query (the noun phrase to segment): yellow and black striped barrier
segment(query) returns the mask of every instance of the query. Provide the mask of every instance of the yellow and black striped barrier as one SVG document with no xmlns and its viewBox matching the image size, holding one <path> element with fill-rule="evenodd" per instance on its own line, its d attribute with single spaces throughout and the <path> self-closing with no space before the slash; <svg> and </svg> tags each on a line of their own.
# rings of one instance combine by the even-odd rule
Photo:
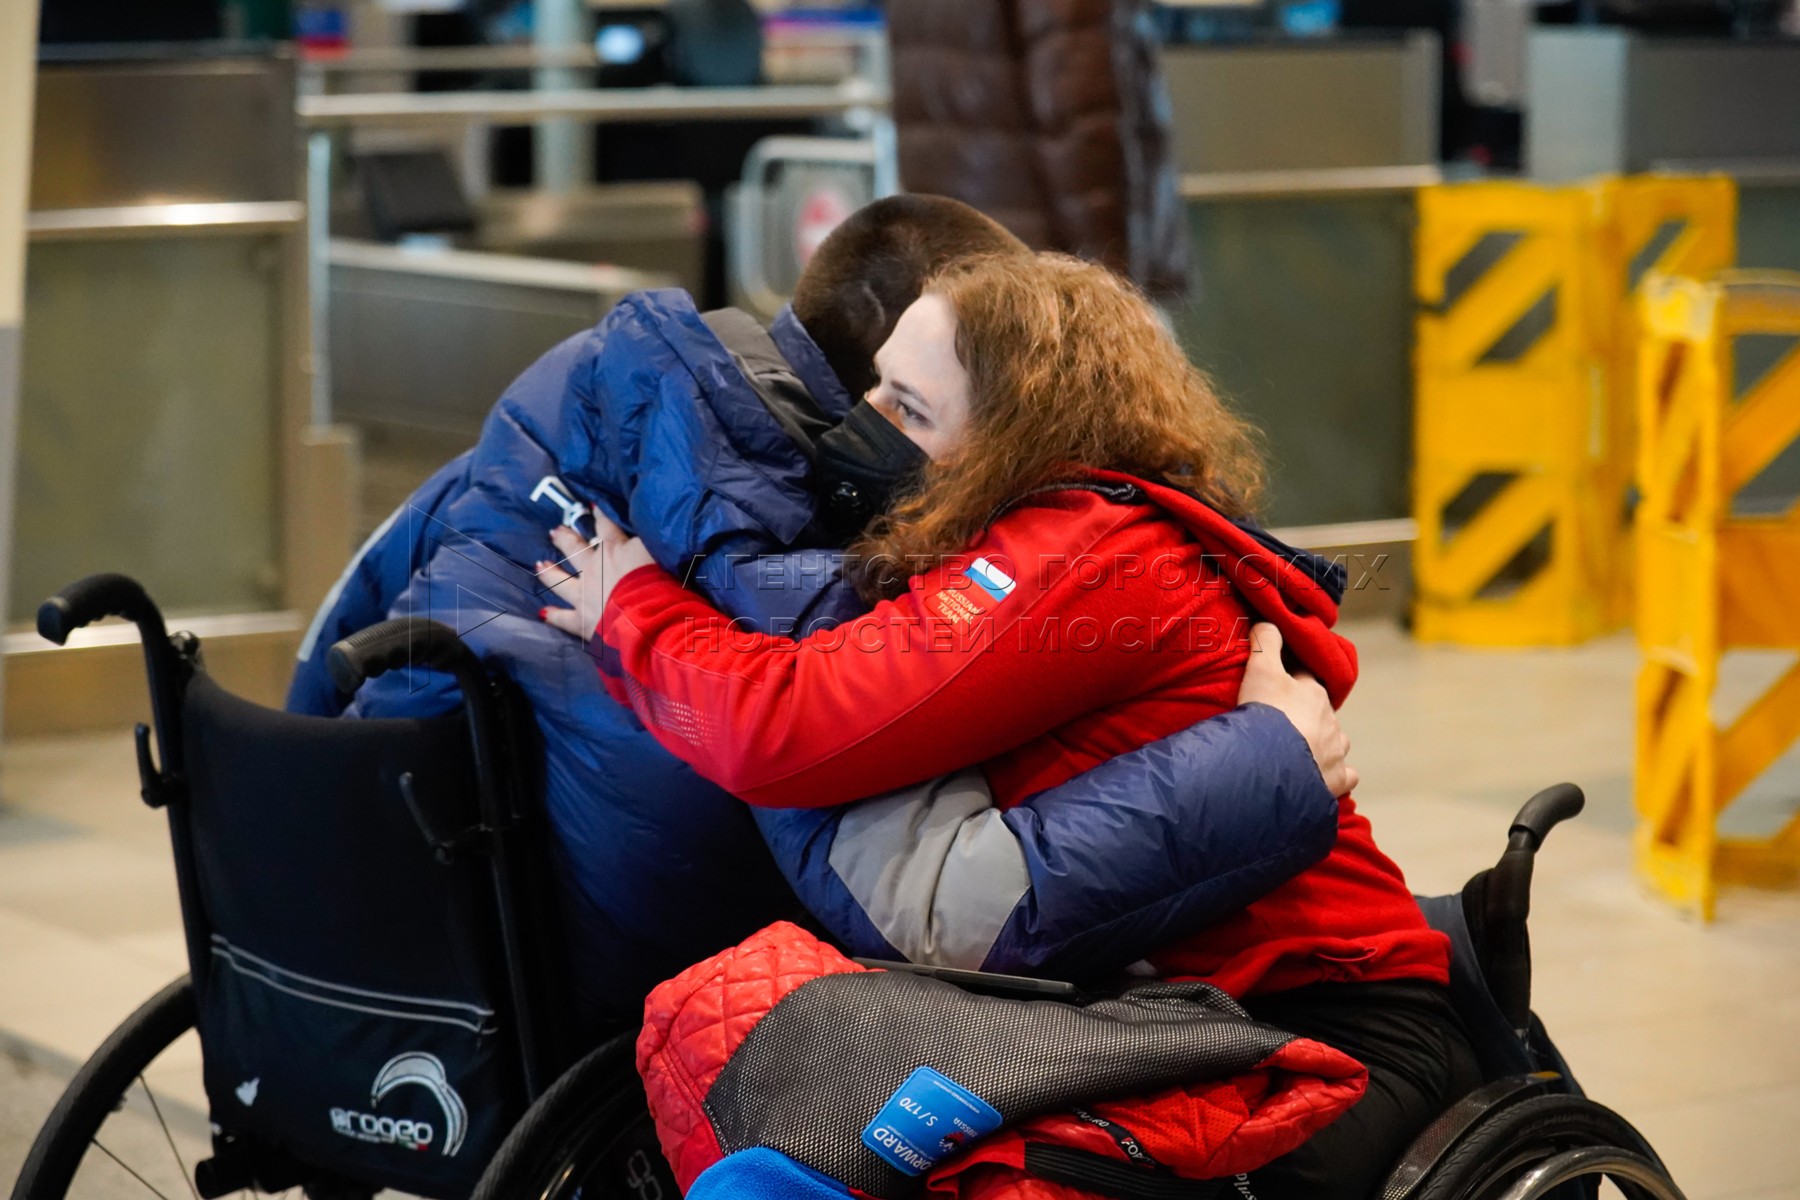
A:
<svg viewBox="0 0 1800 1200">
<path fill-rule="evenodd" d="M 1765 837 L 1728 837 L 1719 833 L 1719 815 L 1800 738 L 1800 660 L 1722 728 L 1715 718 L 1721 658 L 1732 649 L 1800 650 L 1800 496 L 1753 505 L 1745 492 L 1780 457 L 1800 447 L 1800 275 L 1730 273 L 1708 282 L 1652 275 L 1643 288 L 1637 374 L 1641 435 L 1637 461 L 1637 631 L 1643 659 L 1637 689 L 1636 802 L 1639 818 L 1636 852 L 1640 871 L 1668 898 L 1710 920 L 1719 883 L 1791 886 L 1800 881 L 1800 814 Z M 1743 340 L 1752 337 L 1785 350 L 1741 392 Z"/>
<path fill-rule="evenodd" d="M 1729 268 L 1736 260 L 1736 185 L 1729 177 L 1634 176 L 1612 182 L 1611 260 L 1606 269 L 1622 284 L 1623 294 L 1616 308 L 1610 383 L 1612 425 L 1608 442 L 1620 452 L 1607 455 L 1601 485 L 1613 501 L 1621 532 L 1630 534 L 1638 420 L 1637 364 L 1641 337 L 1641 283 L 1653 274 L 1707 277 Z M 1612 574 L 1610 625 L 1620 625 L 1633 620 L 1634 574 L 1627 540 L 1624 559 Z"/>
<path fill-rule="evenodd" d="M 1621 348 L 1633 341 L 1630 295 L 1648 269 L 1714 270 L 1733 257 L 1734 191 L 1729 179 L 1637 176 L 1556 188 L 1504 181 L 1446 185 L 1421 191 L 1415 267 L 1419 311 L 1416 344 L 1414 631 L 1421 640 L 1512 646 L 1574 643 L 1621 624 L 1629 615 L 1628 497 L 1632 456 L 1631 361 Z"/>
</svg>

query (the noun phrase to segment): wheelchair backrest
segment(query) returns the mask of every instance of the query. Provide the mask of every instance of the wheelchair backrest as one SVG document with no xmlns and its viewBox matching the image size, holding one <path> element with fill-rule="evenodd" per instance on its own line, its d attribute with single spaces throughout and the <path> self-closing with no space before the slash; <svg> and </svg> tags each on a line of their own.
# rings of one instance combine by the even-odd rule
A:
<svg viewBox="0 0 1800 1200">
<path fill-rule="evenodd" d="M 496 896 L 482 854 L 465 853 L 447 864 L 435 857 L 399 790 L 402 775 L 436 827 L 460 829 L 478 822 L 469 730 L 459 715 L 421 720 L 332 720 L 276 712 L 232 696 L 196 669 L 184 690 L 181 721 L 186 797 L 172 818 L 185 824 L 189 853 L 177 856 L 197 987 L 206 1085 L 214 1121 L 226 1131 L 350 1179 L 438 1198 L 464 1195 L 525 1105 L 520 1045 L 514 1035 L 505 962 L 497 949 Z"/>
<path fill-rule="evenodd" d="M 1484 1080 L 1490 1081 L 1542 1071 L 1558 1071 L 1564 1082 L 1557 1090 L 1583 1094 L 1566 1063 L 1535 1014 L 1530 1017 L 1529 1037 L 1521 1040 L 1490 991 L 1470 929 L 1462 894 L 1416 898 L 1430 926 L 1447 935 L 1451 944 L 1450 996 L 1480 1062 Z"/>
</svg>

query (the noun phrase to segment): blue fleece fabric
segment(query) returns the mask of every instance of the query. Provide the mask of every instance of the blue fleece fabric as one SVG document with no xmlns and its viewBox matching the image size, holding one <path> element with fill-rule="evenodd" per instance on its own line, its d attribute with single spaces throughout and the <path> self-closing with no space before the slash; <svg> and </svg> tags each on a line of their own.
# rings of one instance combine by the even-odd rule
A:
<svg viewBox="0 0 1800 1200">
<path fill-rule="evenodd" d="M 728 1155 L 701 1173 L 686 1194 L 686 1200 L 847 1200 L 853 1194 L 842 1184 L 771 1149 L 753 1148 Z"/>
</svg>

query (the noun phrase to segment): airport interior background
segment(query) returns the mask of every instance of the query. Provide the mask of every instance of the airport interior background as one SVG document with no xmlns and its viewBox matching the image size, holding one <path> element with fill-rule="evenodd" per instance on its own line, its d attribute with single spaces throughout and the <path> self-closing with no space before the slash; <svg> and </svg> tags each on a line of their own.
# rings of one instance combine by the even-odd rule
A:
<svg viewBox="0 0 1800 1200">
<path fill-rule="evenodd" d="M 1156 47 L 1189 284 L 1160 308 L 1188 354 L 1264 434 L 1272 479 L 1262 518 L 1285 539 L 1346 564 L 1342 630 L 1358 644 L 1362 677 L 1341 715 L 1362 781 L 1356 798 L 1418 894 L 1451 893 L 1501 852 L 1512 813 L 1539 788 L 1570 780 L 1588 804 L 1540 853 L 1531 904 L 1532 1002 L 1588 1094 L 1635 1123 L 1691 1200 L 1778 1200 L 1800 1188 L 1800 515 L 1800 0 L 1114 0 Z M 6 601 L 0 759 L 0 1186 L 9 1186 L 74 1072 L 133 1009 L 190 967 L 166 818 L 142 802 L 132 727 L 150 712 L 136 627 L 110 620 L 54 645 L 32 623 L 46 596 L 95 571 L 128 574 L 205 647 L 209 673 L 249 700 L 280 706 L 306 626 L 356 549 L 435 469 L 469 447 L 512 377 L 636 290 L 670 287 L 773 321 L 812 249 L 850 211 L 909 186 L 889 24 L 906 0 L 158 0 L 0 0 L 0 593 Z M 157 1109 L 131 1102 L 118 1114 L 115 1147 L 206 1157 L 207 1108 L 191 1034 L 156 1061 Z M 110 1154 L 87 1154 L 70 1196 L 190 1195 L 184 1175 L 133 1175 Z"/>
</svg>

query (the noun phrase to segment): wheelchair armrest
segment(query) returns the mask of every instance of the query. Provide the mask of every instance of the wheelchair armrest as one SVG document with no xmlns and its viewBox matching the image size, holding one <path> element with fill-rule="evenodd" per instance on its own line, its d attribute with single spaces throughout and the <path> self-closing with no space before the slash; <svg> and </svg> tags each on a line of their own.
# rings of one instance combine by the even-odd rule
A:
<svg viewBox="0 0 1800 1200">
<path fill-rule="evenodd" d="M 327 653 L 327 669 L 335 685 L 344 695 L 354 695 L 364 682 L 406 665 L 440 669 L 454 673 L 465 692 L 482 677 L 479 661 L 450 627 L 431 619 L 392 618 L 350 635 L 331 646 Z"/>
<path fill-rule="evenodd" d="M 1409 1200 L 1421 1182 L 1451 1151 L 1474 1126 L 1491 1115 L 1523 1100 L 1549 1091 L 1562 1077 L 1554 1072 L 1507 1077 L 1481 1086 L 1460 1099 L 1422 1131 L 1391 1170 L 1376 1195 L 1378 1200 Z"/>
</svg>

